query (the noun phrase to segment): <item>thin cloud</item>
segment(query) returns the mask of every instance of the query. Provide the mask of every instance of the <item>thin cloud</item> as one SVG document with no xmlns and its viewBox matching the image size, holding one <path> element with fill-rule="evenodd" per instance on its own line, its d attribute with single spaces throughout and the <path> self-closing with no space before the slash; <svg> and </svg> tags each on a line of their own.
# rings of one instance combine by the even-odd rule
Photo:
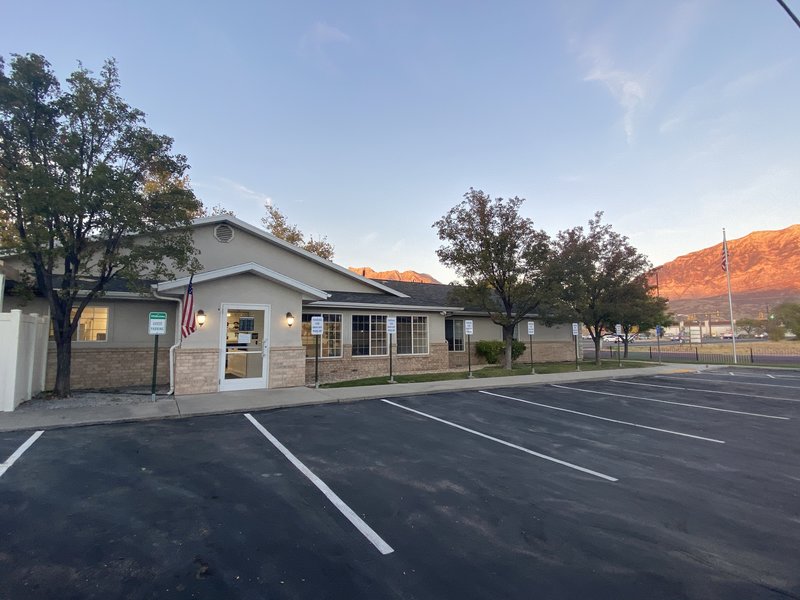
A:
<svg viewBox="0 0 800 600">
<path fill-rule="evenodd" d="M 584 176 L 582 175 L 572 174 L 574 175 L 565 175 L 559 176 L 559 181 L 566 183 L 575 183 L 580 182 L 584 180 Z"/>
<path fill-rule="evenodd" d="M 632 144 L 635 138 L 638 122 L 655 106 L 661 93 L 708 9 L 709 2 L 703 0 L 696 2 L 684 2 L 664 8 L 661 17 L 638 47 L 638 53 L 627 52 L 622 45 L 628 38 L 628 32 L 624 28 L 625 18 L 608 19 L 605 24 L 598 25 L 597 21 L 585 22 L 582 28 L 588 30 L 591 26 L 591 32 L 584 35 L 573 33 L 568 38 L 585 70 L 584 81 L 602 83 L 622 109 L 622 125 L 628 144 Z M 675 122 L 666 124 L 666 130 L 679 123 Z M 623 66 L 622 56 L 628 64 Z"/>
<path fill-rule="evenodd" d="M 722 91 L 726 96 L 734 96 L 738 94 L 743 93 L 751 89 L 760 87 L 764 84 L 779 77 L 784 72 L 790 61 L 786 60 L 776 64 L 746 72 L 733 80 L 725 84 Z"/>
<path fill-rule="evenodd" d="M 362 237 L 362 244 L 367 245 L 371 244 L 379 239 L 379 232 L 374 231 L 369 233 Z"/>
<path fill-rule="evenodd" d="M 272 204 L 272 200 L 270 196 L 251 189 L 243 184 L 223 177 L 219 177 L 218 180 L 224 184 L 228 189 L 234 191 L 239 197 L 241 199 L 248 201 L 256 201 L 263 204 L 264 203 Z"/>
<path fill-rule="evenodd" d="M 660 133 L 667 134 L 690 127 L 697 128 L 700 123 L 705 128 L 724 117 L 730 122 L 732 116 L 729 107 L 733 99 L 753 91 L 760 91 L 768 84 L 781 76 L 792 61 L 787 60 L 779 63 L 760 68 L 750 70 L 732 77 L 717 76 L 708 80 L 685 91 L 672 110 L 661 123 L 659 127 Z M 726 127 L 730 128 L 734 123 L 725 122 Z"/>
<path fill-rule="evenodd" d="M 634 135 L 634 121 L 637 111 L 646 97 L 645 85 L 641 79 L 633 74 L 622 70 L 610 70 L 597 66 L 584 79 L 584 81 L 597 81 L 603 83 L 617 101 L 624 112 L 623 119 L 623 126 L 628 143 L 632 143 Z"/>
<path fill-rule="evenodd" d="M 338 28 L 323 22 L 317 22 L 301 37 L 300 43 L 302 50 L 311 50 L 315 52 L 320 52 L 327 46 L 333 44 L 348 44 L 352 41 L 350 36 Z"/>
</svg>

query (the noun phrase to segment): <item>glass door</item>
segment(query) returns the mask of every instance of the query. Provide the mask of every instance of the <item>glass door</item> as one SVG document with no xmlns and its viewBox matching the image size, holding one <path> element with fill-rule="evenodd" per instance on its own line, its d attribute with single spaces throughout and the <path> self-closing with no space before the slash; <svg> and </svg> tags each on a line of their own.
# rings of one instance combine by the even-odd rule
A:
<svg viewBox="0 0 800 600">
<path fill-rule="evenodd" d="M 221 311 L 225 317 L 221 322 L 222 330 L 220 352 L 220 391 L 267 388 L 269 345 L 269 305 L 246 305 L 224 304 Z"/>
</svg>

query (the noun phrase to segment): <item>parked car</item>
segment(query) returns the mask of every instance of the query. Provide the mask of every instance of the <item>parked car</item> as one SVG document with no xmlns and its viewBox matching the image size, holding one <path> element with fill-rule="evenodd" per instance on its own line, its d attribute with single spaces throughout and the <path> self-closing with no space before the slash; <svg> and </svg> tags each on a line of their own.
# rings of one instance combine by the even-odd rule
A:
<svg viewBox="0 0 800 600">
<path fill-rule="evenodd" d="M 731 332 L 726 332 L 722 334 L 721 338 L 724 339 L 733 339 L 733 333 Z"/>
<path fill-rule="evenodd" d="M 670 338 L 670 341 L 676 342 L 683 343 L 683 337 L 680 335 L 675 335 Z"/>
<path fill-rule="evenodd" d="M 766 332 L 762 332 L 754 335 L 755 338 L 763 339 L 769 337 L 769 334 Z"/>
<path fill-rule="evenodd" d="M 619 336 L 615 334 L 608 334 L 603 336 L 603 341 L 609 343 L 618 343 L 622 341 L 622 336 Z"/>
</svg>

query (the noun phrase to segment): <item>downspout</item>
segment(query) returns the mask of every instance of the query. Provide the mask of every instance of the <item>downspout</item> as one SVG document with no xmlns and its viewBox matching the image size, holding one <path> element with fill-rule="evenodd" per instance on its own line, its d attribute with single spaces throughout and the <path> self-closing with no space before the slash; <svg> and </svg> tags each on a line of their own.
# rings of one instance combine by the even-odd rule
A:
<svg viewBox="0 0 800 600">
<path fill-rule="evenodd" d="M 174 377 L 174 361 L 175 350 L 180 347 L 182 341 L 180 324 L 183 306 L 182 298 L 178 298 L 160 295 L 157 289 L 157 284 L 153 284 L 151 290 L 154 297 L 163 300 L 177 302 L 178 305 L 176 314 L 175 333 L 175 337 L 176 343 L 169 348 L 169 375 L 170 387 L 167 395 L 174 395 L 175 388 Z"/>
</svg>

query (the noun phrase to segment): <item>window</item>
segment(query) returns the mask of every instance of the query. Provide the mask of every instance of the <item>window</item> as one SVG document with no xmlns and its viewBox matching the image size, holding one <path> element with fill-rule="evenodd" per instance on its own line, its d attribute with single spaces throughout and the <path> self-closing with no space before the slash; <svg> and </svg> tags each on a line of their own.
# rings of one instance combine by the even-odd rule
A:
<svg viewBox="0 0 800 600">
<path fill-rule="evenodd" d="M 388 354 L 388 350 L 386 328 L 386 316 L 372 315 L 352 315 L 352 356 L 382 356 Z"/>
<path fill-rule="evenodd" d="M 72 341 L 91 342 L 102 342 L 107 340 L 108 332 L 108 321 L 109 307 L 90 307 L 85 308 L 81 315 L 78 326 L 72 336 Z M 51 320 L 50 339 L 54 339 L 52 322 Z M 73 319 L 78 309 L 73 309 L 71 313 Z"/>
<path fill-rule="evenodd" d="M 320 357 L 342 357 L 342 314 L 330 314 L 326 313 L 313 315 L 304 313 L 302 316 L 302 325 L 301 334 L 302 342 L 305 348 L 305 354 L 306 358 L 315 358 L 316 354 L 316 350 L 315 346 L 316 342 L 315 338 L 319 337 L 320 351 Z M 311 335 L 311 320 L 312 316 L 323 316 L 323 332 L 321 336 L 317 336 Z"/>
<path fill-rule="evenodd" d="M 448 351 L 463 352 L 465 349 L 464 338 L 464 321 L 461 319 L 445 319 L 445 335 L 448 345 Z"/>
<path fill-rule="evenodd" d="M 426 316 L 397 316 L 397 354 L 428 354 L 428 329 Z"/>
</svg>

